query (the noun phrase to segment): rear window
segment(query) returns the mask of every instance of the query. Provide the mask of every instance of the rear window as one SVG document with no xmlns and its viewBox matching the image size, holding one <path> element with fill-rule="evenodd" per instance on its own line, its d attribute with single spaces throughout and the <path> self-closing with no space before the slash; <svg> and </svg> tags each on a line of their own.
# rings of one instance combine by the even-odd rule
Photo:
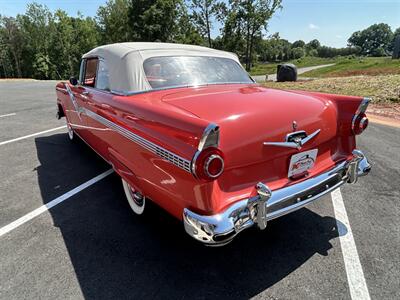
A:
<svg viewBox="0 0 400 300">
<path fill-rule="evenodd" d="M 225 83 L 253 83 L 250 77 L 238 63 L 231 59 L 227 58 L 199 56 L 170 56 L 166 57 L 154 57 L 146 59 L 143 65 L 146 77 L 152 88 L 168 88 L 182 86 L 190 86 Z"/>
<path fill-rule="evenodd" d="M 109 83 L 109 73 L 107 65 L 103 59 L 99 59 L 98 67 L 97 69 L 96 88 L 103 90 L 109 91 L 110 90 Z"/>
</svg>

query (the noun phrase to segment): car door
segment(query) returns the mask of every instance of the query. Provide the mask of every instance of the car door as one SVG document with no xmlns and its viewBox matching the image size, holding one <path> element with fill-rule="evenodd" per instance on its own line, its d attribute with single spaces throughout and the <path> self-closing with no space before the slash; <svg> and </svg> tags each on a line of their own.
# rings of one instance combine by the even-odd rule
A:
<svg viewBox="0 0 400 300">
<path fill-rule="evenodd" d="M 75 123 L 74 129 L 79 135 L 82 138 L 88 143 L 91 144 L 91 133 L 88 127 L 88 121 L 87 110 L 89 109 L 90 103 L 89 99 L 92 97 L 91 91 L 90 89 L 95 86 L 98 60 L 97 58 L 90 58 L 88 59 L 83 59 L 81 64 L 81 68 L 79 81 L 76 86 L 71 86 L 72 95 L 74 104 L 75 114 Z"/>
<path fill-rule="evenodd" d="M 64 109 L 68 122 L 72 127 L 75 133 L 82 137 L 84 136 L 84 129 L 86 124 L 83 116 L 82 104 L 81 94 L 84 89 L 81 85 L 81 82 L 83 82 L 84 70 L 85 66 L 84 61 L 82 61 L 80 69 L 78 84 L 74 85 L 67 81 L 65 84 L 66 91 L 63 93 L 67 95 L 68 99 L 64 104 Z"/>
<path fill-rule="evenodd" d="M 104 159 L 108 161 L 108 152 L 109 140 L 112 139 L 112 130 L 104 124 L 104 119 L 109 120 L 114 118 L 115 112 L 109 103 L 113 96 L 110 92 L 109 85 L 109 77 L 107 65 L 102 58 L 92 58 L 87 60 L 86 67 L 89 71 L 85 72 L 85 77 L 84 92 L 81 93 L 82 103 L 85 109 L 86 127 L 86 140 Z M 92 73 L 95 69 L 95 74 Z"/>
</svg>

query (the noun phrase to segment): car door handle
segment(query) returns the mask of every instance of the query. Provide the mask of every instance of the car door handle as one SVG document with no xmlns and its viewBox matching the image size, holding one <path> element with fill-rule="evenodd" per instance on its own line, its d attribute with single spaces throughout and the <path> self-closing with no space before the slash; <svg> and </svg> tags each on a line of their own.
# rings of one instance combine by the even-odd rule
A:
<svg viewBox="0 0 400 300">
<path fill-rule="evenodd" d="M 82 94 L 82 95 L 87 96 L 91 93 L 87 91 L 83 91 Z"/>
</svg>

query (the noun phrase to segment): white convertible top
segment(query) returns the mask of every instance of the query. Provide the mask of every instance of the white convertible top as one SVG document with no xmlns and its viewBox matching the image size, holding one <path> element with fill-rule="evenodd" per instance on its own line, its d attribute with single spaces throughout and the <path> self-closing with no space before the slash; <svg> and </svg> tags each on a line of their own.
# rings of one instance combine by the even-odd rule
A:
<svg viewBox="0 0 400 300">
<path fill-rule="evenodd" d="M 232 59 L 240 64 L 238 57 L 232 53 L 209 48 L 205 47 L 190 45 L 167 43 L 133 42 L 128 42 L 124 43 L 117 43 L 97 47 L 82 56 L 85 58 L 96 57 L 104 59 L 109 71 L 109 80 L 110 90 L 121 93 L 125 93 L 138 92 L 152 89 L 146 78 L 143 67 L 143 63 L 147 58 L 163 56 L 206 56 L 228 58 Z"/>
</svg>

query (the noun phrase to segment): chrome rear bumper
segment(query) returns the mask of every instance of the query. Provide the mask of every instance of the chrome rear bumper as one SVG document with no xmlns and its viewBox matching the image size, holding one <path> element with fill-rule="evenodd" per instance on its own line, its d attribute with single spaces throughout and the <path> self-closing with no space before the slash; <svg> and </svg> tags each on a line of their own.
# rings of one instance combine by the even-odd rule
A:
<svg viewBox="0 0 400 300">
<path fill-rule="evenodd" d="M 261 229 L 266 228 L 267 222 L 296 210 L 332 191 L 346 183 L 355 183 L 359 177 L 369 174 L 371 166 L 363 153 L 358 150 L 354 150 L 352 159 L 339 164 L 330 170 L 319 175 L 299 183 L 280 189 L 272 191 L 263 183 L 256 184 L 257 196 L 236 202 L 221 213 L 216 215 L 206 216 L 200 215 L 193 212 L 188 209 L 184 209 L 183 216 L 184 224 L 186 232 L 194 238 L 208 245 L 218 246 L 227 244 L 241 231 L 256 224 Z"/>
</svg>

